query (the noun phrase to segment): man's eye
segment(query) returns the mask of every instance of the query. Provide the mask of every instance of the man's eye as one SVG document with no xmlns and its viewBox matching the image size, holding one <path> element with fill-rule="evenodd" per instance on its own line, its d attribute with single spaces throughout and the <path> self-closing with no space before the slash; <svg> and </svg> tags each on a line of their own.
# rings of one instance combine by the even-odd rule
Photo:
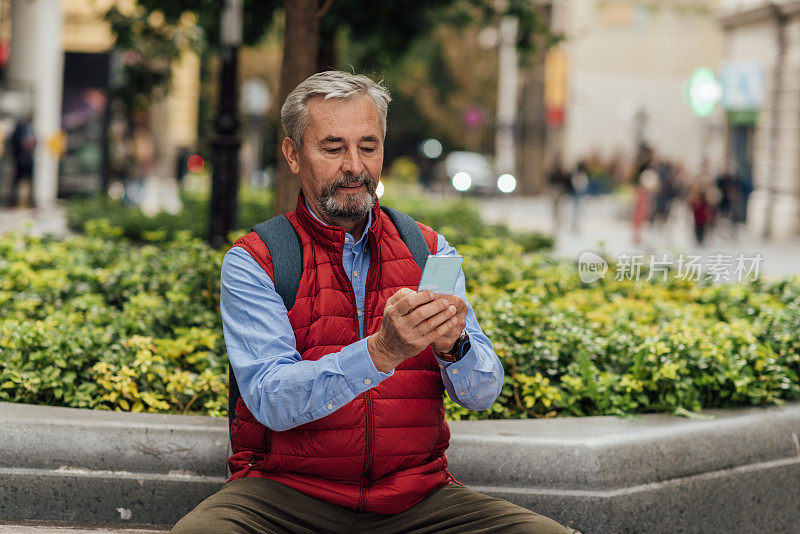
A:
<svg viewBox="0 0 800 534">
<path fill-rule="evenodd" d="M 332 154 L 338 153 L 341 149 L 341 147 L 336 147 L 338 148 L 326 148 L 325 151 Z"/>
<path fill-rule="evenodd" d="M 362 147 L 362 150 L 368 153 L 371 153 L 375 151 L 375 148 L 369 147 Z"/>
</svg>

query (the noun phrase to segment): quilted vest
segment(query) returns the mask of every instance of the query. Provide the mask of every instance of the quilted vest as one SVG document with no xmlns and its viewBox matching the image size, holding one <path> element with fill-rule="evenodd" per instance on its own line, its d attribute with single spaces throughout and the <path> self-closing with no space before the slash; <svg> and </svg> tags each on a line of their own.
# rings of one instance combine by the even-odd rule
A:
<svg viewBox="0 0 800 534">
<path fill-rule="evenodd" d="M 260 477 L 274 480 L 316 498 L 356 510 L 393 515 L 406 510 L 436 489 L 455 480 L 447 470 L 445 451 L 449 444 L 450 431 L 444 416 L 443 394 L 444 388 L 437 362 L 429 348 L 399 365 L 392 376 L 323 418 L 283 431 L 274 431 L 257 422 L 240 396 L 231 430 L 233 452 L 229 460 L 231 480 L 244 477 Z M 342 228 L 323 225 L 308 211 L 301 192 L 296 209 L 286 215 L 298 234 L 302 249 L 303 269 L 295 303 L 288 316 L 296 337 L 296 348 L 304 360 L 316 360 L 358 340 L 360 336 L 355 296 L 341 262 L 345 233 Z M 364 331 L 367 336 L 379 330 L 386 300 L 402 287 L 416 289 L 421 271 L 389 218 L 375 203 L 372 226 L 368 229 L 371 257 L 366 284 Z M 267 248 L 254 231 L 233 243 L 247 250 L 273 280 L 272 262 Z M 418 223 L 432 252 L 436 251 L 437 235 L 431 228 Z"/>
</svg>

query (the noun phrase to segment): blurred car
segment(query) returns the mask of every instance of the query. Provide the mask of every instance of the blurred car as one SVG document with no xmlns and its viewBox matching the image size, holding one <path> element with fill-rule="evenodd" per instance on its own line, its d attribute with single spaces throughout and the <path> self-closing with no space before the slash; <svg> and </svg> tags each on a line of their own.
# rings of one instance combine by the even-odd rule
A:
<svg viewBox="0 0 800 534">
<path fill-rule="evenodd" d="M 456 191 L 485 195 L 493 195 L 500 192 L 507 193 L 513 191 L 516 185 L 516 180 L 509 174 L 505 174 L 500 177 L 493 169 L 488 159 L 483 155 L 478 153 L 465 151 L 455 151 L 450 153 L 441 161 L 437 165 L 436 176 L 438 181 L 447 181 Z"/>
</svg>

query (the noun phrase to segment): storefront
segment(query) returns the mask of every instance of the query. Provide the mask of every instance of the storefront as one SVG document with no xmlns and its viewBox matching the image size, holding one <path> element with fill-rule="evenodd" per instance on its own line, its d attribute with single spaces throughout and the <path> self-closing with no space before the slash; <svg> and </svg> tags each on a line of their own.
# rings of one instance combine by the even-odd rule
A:
<svg viewBox="0 0 800 534">
<path fill-rule="evenodd" d="M 726 113 L 728 140 L 726 150 L 730 167 L 743 182 L 753 188 L 746 206 L 747 224 L 754 234 L 772 239 L 783 239 L 796 235 L 800 229 L 800 113 L 797 106 L 800 96 L 797 72 L 800 66 L 800 1 L 787 1 L 780 4 L 765 1 L 733 4 L 719 19 L 724 32 L 724 49 L 721 70 L 723 89 L 723 107 Z"/>
</svg>

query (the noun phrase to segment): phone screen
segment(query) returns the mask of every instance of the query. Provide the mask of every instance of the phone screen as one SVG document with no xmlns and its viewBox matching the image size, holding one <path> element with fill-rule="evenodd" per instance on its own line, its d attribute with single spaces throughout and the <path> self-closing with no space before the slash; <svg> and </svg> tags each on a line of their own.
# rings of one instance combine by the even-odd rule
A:
<svg viewBox="0 0 800 534">
<path fill-rule="evenodd" d="M 455 286 L 463 261 L 463 256 L 441 256 L 429 255 L 426 262 L 419 284 L 418 291 L 430 290 L 440 294 L 453 294 Z"/>
</svg>

